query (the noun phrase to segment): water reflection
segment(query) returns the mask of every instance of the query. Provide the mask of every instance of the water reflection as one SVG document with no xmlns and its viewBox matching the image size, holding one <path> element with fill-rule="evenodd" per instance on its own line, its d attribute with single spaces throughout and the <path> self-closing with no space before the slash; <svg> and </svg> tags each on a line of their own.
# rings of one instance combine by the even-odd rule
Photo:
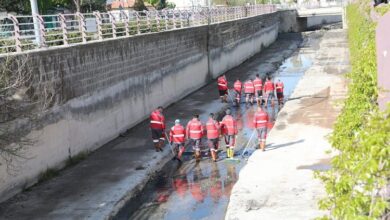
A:
<svg viewBox="0 0 390 220">
<path fill-rule="evenodd" d="M 131 219 L 178 219 L 182 220 L 189 219 L 223 219 L 232 189 L 238 178 L 238 172 L 245 164 L 245 160 L 234 163 L 225 160 L 217 163 L 212 162 L 205 159 L 199 163 L 195 163 L 189 155 L 186 161 L 180 166 L 175 160 L 167 164 L 162 171 L 157 174 L 158 178 L 148 183 L 135 203 L 126 210 Z M 305 71 L 310 67 L 311 61 L 304 56 L 299 55 L 285 61 L 279 70 L 274 76 L 274 80 L 281 79 L 285 86 L 285 97 L 288 98 Z M 236 117 L 238 128 L 240 132 L 237 140 L 236 151 L 242 150 L 246 145 L 254 130 L 253 119 L 257 106 L 247 107 L 243 105 L 232 108 L 232 113 Z M 272 129 L 280 109 L 276 101 L 274 107 L 270 103 L 263 107 L 269 116 L 268 128 Z M 249 147 L 249 152 L 253 152 L 257 141 L 255 137 Z M 222 139 L 220 145 L 224 145 Z M 223 154 L 219 157 L 224 158 Z"/>
<path fill-rule="evenodd" d="M 221 180 L 221 176 L 219 172 L 219 170 L 217 164 L 216 165 L 215 163 L 211 165 L 211 169 L 210 182 L 210 195 L 214 203 L 217 204 L 222 196 L 223 194 L 222 188 L 223 184 L 223 181 Z"/>
</svg>

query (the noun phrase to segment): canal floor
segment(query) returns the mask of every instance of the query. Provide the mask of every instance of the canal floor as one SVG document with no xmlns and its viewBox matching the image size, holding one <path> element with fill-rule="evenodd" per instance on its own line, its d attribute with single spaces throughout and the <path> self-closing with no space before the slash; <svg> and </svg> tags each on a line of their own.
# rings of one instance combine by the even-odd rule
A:
<svg viewBox="0 0 390 220">
<path fill-rule="evenodd" d="M 325 189 L 320 180 L 314 177 L 314 171 L 321 172 L 330 168 L 331 154 L 326 153 L 327 151 L 337 154 L 331 148 L 328 138 L 332 131 L 333 124 L 341 110 L 343 101 L 346 95 L 347 87 L 347 81 L 343 75 L 349 71 L 349 54 L 346 30 L 334 30 L 309 32 L 305 41 L 301 46 L 299 53 L 310 59 L 312 64 L 299 81 L 289 99 L 279 113 L 278 118 L 273 128 L 268 135 L 266 152 L 256 151 L 249 157 L 246 166 L 241 169 L 238 180 L 232 190 L 225 218 L 227 220 L 243 219 L 247 220 L 264 219 L 316 219 L 328 213 L 318 209 L 318 201 L 325 196 Z"/>
<path fill-rule="evenodd" d="M 189 219 L 223 219 L 225 214 L 232 188 L 238 179 L 238 174 L 241 169 L 246 163 L 246 157 L 252 153 L 257 145 L 256 137 L 251 139 L 253 129 L 252 122 L 253 116 L 256 110 L 257 106 L 247 106 L 243 103 L 238 107 L 231 106 L 232 113 L 237 120 L 239 132 L 237 137 L 236 152 L 236 157 L 234 160 L 226 159 L 225 144 L 222 137 L 220 157 L 217 163 L 211 162 L 209 155 L 205 155 L 200 163 L 196 163 L 190 155 L 184 158 L 184 163 L 180 163 L 176 161 L 171 161 L 151 180 L 147 184 L 140 194 L 125 206 L 116 219 L 178 219 L 182 220 Z M 282 63 L 278 70 L 272 73 L 274 80 L 280 79 L 285 84 L 285 97 L 287 100 L 306 70 L 311 67 L 312 63 L 309 57 L 296 52 Z M 261 57 L 246 62 L 241 66 L 249 72 L 256 73 L 256 71 L 262 63 Z M 277 103 L 273 108 L 270 104 L 266 109 L 270 118 L 269 129 L 272 128 L 279 111 L 279 107 Z M 240 157 L 245 147 L 247 147 L 245 157 Z M 241 82 L 247 78 L 240 77 Z M 251 68 L 246 68 L 243 66 L 251 66 Z M 249 75 L 251 79 L 255 75 Z M 232 78 L 228 74 L 227 78 Z"/>
<path fill-rule="evenodd" d="M 129 219 L 131 215 L 146 218 L 152 209 L 144 208 L 152 206 L 156 212 L 169 214 L 161 214 L 162 218 L 170 218 L 174 210 L 187 210 L 182 212 L 192 216 L 209 214 L 222 219 L 228 202 L 229 190 L 237 179 L 239 170 L 245 163 L 244 159 L 239 163 L 228 164 L 222 161 L 214 165 L 206 158 L 196 167 L 192 161 L 186 162 L 180 167 L 171 162 L 166 166 L 169 172 L 165 174 L 154 174 L 159 170 L 172 158 L 168 145 L 161 154 L 154 151 L 150 137 L 148 120 L 145 120 L 122 135 L 101 147 L 79 163 L 59 172 L 58 176 L 30 188 L 10 199 L 0 204 L 0 219 L 12 220 L 53 219 L 91 219 L 95 220 L 115 218 L 120 219 Z M 239 66 L 228 71 L 227 76 L 231 86 L 236 78 L 243 80 L 253 76 L 257 73 L 263 76 L 268 73 L 276 73 L 275 77 L 286 77 L 286 93 L 297 81 L 301 74 L 293 68 L 305 67 L 308 63 L 305 57 L 297 57 L 289 59 L 279 68 L 282 63 L 294 53 L 302 42 L 302 34 L 280 34 L 277 41 Z M 206 121 L 209 112 L 218 112 L 232 105 L 219 103 L 216 82 L 214 81 L 183 99 L 178 101 L 165 109 L 164 113 L 167 119 L 168 127 L 173 125 L 174 119 L 179 118 L 185 124 L 191 117 L 195 113 L 199 114 L 202 121 Z M 237 148 L 241 148 L 250 134 L 250 129 L 243 124 L 243 130 L 240 135 Z M 236 113 L 241 115 L 243 123 L 253 113 L 254 109 L 241 107 Z M 218 187 L 213 191 L 202 186 L 213 181 L 220 182 L 222 195 L 213 200 L 219 194 Z M 149 181 L 151 187 L 146 187 L 148 180 L 156 176 L 162 178 L 153 185 L 153 181 Z M 210 211 L 201 211 L 201 207 L 205 207 L 213 203 L 215 208 Z M 143 194 L 147 198 L 137 200 L 132 197 Z M 136 206 L 128 205 L 135 200 L 139 204 Z M 184 201 L 188 201 L 192 204 L 187 207 Z M 289 77 L 296 73 L 297 78 Z M 201 194 L 196 199 L 192 196 Z M 145 210 L 143 215 L 139 210 Z M 160 192 L 157 197 L 156 192 Z"/>
</svg>

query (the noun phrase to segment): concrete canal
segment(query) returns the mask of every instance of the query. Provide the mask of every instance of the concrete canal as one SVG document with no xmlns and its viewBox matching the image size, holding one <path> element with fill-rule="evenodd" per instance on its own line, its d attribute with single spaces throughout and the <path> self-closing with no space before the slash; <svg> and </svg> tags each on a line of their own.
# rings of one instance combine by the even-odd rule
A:
<svg viewBox="0 0 390 220">
<path fill-rule="evenodd" d="M 237 180 L 239 171 L 246 163 L 246 159 L 255 149 L 257 142 L 255 137 L 248 143 L 253 131 L 252 120 L 257 106 L 246 106 L 242 103 L 238 108 L 228 104 L 238 121 L 239 133 L 237 139 L 235 160 L 226 159 L 225 144 L 222 137 L 220 144 L 222 149 L 219 160 L 215 163 L 210 160 L 208 155 L 205 155 L 199 164 L 194 161 L 191 154 L 186 155 L 182 164 L 176 161 L 170 161 L 151 179 L 137 196 L 130 200 L 115 218 L 120 219 L 224 219 L 232 188 Z M 253 78 L 256 73 L 262 73 L 262 78 L 271 73 L 274 79 L 284 81 L 286 101 L 305 71 L 312 65 L 310 57 L 300 53 L 298 47 L 292 55 L 282 62 L 277 70 L 270 68 L 270 62 L 264 63 L 264 55 L 259 54 L 227 73 L 227 77 L 231 83 L 237 78 L 244 82 L 247 78 Z M 267 109 L 271 122 L 268 127 L 271 129 L 279 111 L 278 104 L 273 107 L 269 105 Z M 291 36 L 296 44 L 302 46 L 306 41 L 296 34 L 285 35 L 285 39 Z M 247 152 L 244 157 L 240 157 L 245 147 Z M 203 114 L 202 121 L 207 120 Z M 281 63 L 271 63 L 275 66 Z M 271 71 L 263 71 L 267 69 Z"/>
</svg>

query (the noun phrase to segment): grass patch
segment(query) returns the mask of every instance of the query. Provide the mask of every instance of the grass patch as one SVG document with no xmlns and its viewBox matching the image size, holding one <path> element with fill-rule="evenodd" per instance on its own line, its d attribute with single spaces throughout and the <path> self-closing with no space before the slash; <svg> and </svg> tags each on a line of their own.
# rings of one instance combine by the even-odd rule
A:
<svg viewBox="0 0 390 220">
<path fill-rule="evenodd" d="M 46 171 L 42 172 L 39 176 L 38 181 L 38 183 L 41 183 L 49 180 L 57 176 L 58 176 L 60 171 L 56 169 L 51 168 L 47 168 Z"/>
<path fill-rule="evenodd" d="M 76 155 L 72 157 L 73 156 L 69 156 L 69 157 L 66 162 L 66 167 L 70 167 L 75 165 L 87 158 L 90 153 L 89 151 L 83 151 Z"/>
</svg>

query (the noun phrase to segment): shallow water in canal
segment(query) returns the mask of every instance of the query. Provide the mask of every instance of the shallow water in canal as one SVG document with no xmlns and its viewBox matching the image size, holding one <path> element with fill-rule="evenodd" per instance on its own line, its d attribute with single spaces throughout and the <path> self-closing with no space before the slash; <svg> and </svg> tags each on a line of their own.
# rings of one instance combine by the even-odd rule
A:
<svg viewBox="0 0 390 220">
<path fill-rule="evenodd" d="M 122 215 L 116 217 L 119 219 L 224 219 L 225 213 L 232 188 L 238 179 L 238 174 L 241 168 L 245 165 L 246 161 L 245 157 L 240 157 L 243 150 L 247 145 L 249 154 L 254 151 L 253 147 L 257 146 L 255 135 L 248 145 L 248 141 L 252 135 L 253 129 L 251 125 L 252 120 L 256 107 L 254 106 L 246 107 L 244 103 L 239 107 L 232 107 L 233 114 L 238 120 L 239 133 L 236 146 L 236 160 L 230 160 L 226 159 L 225 149 L 223 140 L 221 140 L 221 149 L 219 162 L 214 163 L 206 155 L 200 163 L 195 163 L 191 155 L 186 155 L 182 164 L 176 161 L 171 161 L 152 179 L 147 184 L 140 194 L 134 199 L 127 204 L 125 210 L 121 211 Z M 302 54 L 296 53 L 285 61 L 273 75 L 275 83 L 279 78 L 284 82 L 285 88 L 285 98 L 288 98 L 293 91 L 297 83 L 304 73 L 311 65 L 310 59 Z M 269 115 L 272 122 L 276 119 L 279 106 L 275 105 L 273 109 L 270 105 L 267 109 Z M 273 123 L 268 126 L 272 128 Z"/>
</svg>

